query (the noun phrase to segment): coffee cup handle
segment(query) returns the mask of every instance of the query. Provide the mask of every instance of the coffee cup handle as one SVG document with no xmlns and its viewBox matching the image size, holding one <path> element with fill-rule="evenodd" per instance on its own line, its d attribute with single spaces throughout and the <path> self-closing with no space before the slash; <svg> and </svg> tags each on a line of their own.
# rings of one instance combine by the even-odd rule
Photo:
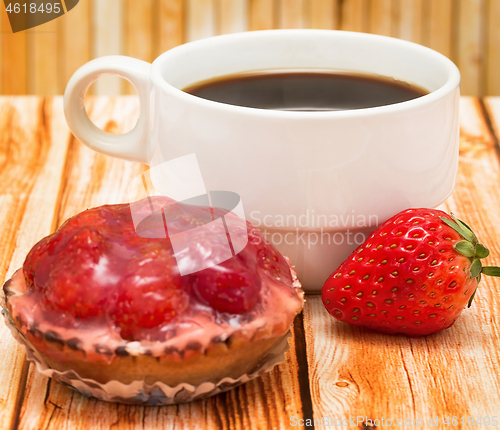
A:
<svg viewBox="0 0 500 430">
<path fill-rule="evenodd" d="M 136 161 L 149 164 L 151 150 L 149 140 L 149 112 L 151 81 L 150 74 L 151 64 L 144 61 L 124 56 L 117 55 L 98 58 L 87 63 L 77 70 L 70 79 L 67 85 L 64 96 L 64 111 L 69 128 L 76 138 L 91 148 L 102 153 L 132 161 Z M 87 114 L 84 104 L 85 93 L 91 84 L 101 76 L 107 74 L 117 75 L 131 82 L 137 90 L 140 103 L 140 116 L 137 123 L 133 129 L 127 133 L 120 135 L 116 135 L 103 131 L 93 124 Z"/>
</svg>

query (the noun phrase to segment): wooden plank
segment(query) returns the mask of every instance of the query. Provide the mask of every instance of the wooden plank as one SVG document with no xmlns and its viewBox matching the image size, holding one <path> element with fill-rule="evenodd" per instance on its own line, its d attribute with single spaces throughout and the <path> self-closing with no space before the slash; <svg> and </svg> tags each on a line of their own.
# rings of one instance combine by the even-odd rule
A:
<svg viewBox="0 0 500 430">
<path fill-rule="evenodd" d="M 0 239 L 2 243 L 2 254 L 0 260 L 0 277 L 6 279 L 21 266 L 27 253 L 36 242 L 52 231 L 56 211 L 63 179 L 61 173 L 66 162 L 69 134 L 64 118 L 62 101 L 59 97 L 54 103 L 50 99 L 44 102 L 39 98 L 0 98 L 0 155 L 5 167 L 0 173 Z M 17 420 L 17 398 L 22 396 L 27 369 L 24 365 L 24 348 L 20 348 L 1 318 L 0 323 L 0 413 L 0 429 L 10 429 Z"/>
<path fill-rule="evenodd" d="M 0 15 L 2 32 L 1 35 L 1 63 L 0 85 L 2 94 L 7 94 L 18 95 L 27 94 L 28 85 L 27 72 L 27 32 L 12 33 L 7 13 L 3 11 Z"/>
<path fill-rule="evenodd" d="M 454 17 L 453 0 L 444 0 L 440 1 L 429 1 L 429 12 L 430 16 L 428 20 L 429 24 L 428 46 L 433 49 L 451 58 L 452 54 L 453 19 Z"/>
<path fill-rule="evenodd" d="M 305 7 L 306 3 L 305 0 L 278 0 L 278 27 L 283 29 L 288 28 L 305 28 L 306 21 L 305 20 Z"/>
<path fill-rule="evenodd" d="M 338 29 L 340 20 L 339 13 L 339 3 L 335 0 L 311 0 L 307 3 L 308 13 L 308 28 L 327 29 Z"/>
<path fill-rule="evenodd" d="M 424 0 L 400 0 L 399 25 L 399 32 L 396 37 L 417 43 L 423 43 L 423 32 L 424 24 L 423 26 L 424 16 Z"/>
<path fill-rule="evenodd" d="M 462 76 L 461 91 L 463 95 L 474 95 L 479 96 L 483 94 L 484 90 L 484 82 L 482 73 L 484 64 L 484 37 L 483 33 L 484 25 L 484 17 L 483 13 L 485 5 L 485 0 L 459 0 L 458 26 L 460 30 L 458 34 L 458 65 Z"/>
<path fill-rule="evenodd" d="M 500 95 L 500 78 L 499 74 L 500 66 L 500 33 L 499 29 L 500 17 L 500 3 L 496 0 L 489 0 L 488 4 L 487 23 L 487 43 L 486 66 L 486 85 L 485 94 L 490 95 Z"/>
<path fill-rule="evenodd" d="M 154 61 L 153 25 L 155 0 L 144 0 L 140 2 L 132 0 L 126 0 L 124 6 L 124 53 L 129 56 L 149 62 Z M 123 94 L 137 94 L 136 90 L 130 82 L 124 80 L 123 85 Z"/>
<path fill-rule="evenodd" d="M 62 88 L 58 88 L 61 81 L 58 60 L 58 20 L 56 19 L 29 30 L 27 30 L 28 38 L 27 48 L 28 50 L 28 60 L 27 67 L 30 72 L 28 74 L 28 93 L 39 95 L 55 95 L 62 92 Z"/>
<path fill-rule="evenodd" d="M 74 72 L 85 63 L 91 60 L 91 11 L 90 9 L 91 3 L 87 1 L 80 1 L 77 6 L 68 13 L 57 19 L 61 27 L 61 38 L 62 45 L 59 54 L 59 60 L 61 63 L 61 70 L 60 95 L 63 92 L 66 84 Z"/>
<path fill-rule="evenodd" d="M 5 61 L 4 63 L 2 55 L 3 45 L 3 37 L 4 33 L 10 32 L 10 28 L 7 17 L 7 14 L 1 14 L 0 19 L 0 94 L 3 94 L 3 80 L 1 76 L 3 75 Z"/>
<path fill-rule="evenodd" d="M 368 0 L 345 0 L 341 3 L 342 7 L 341 12 L 340 27 L 342 30 L 363 32 L 368 31 L 368 9 L 369 7 Z"/>
<path fill-rule="evenodd" d="M 122 39 L 123 7 L 123 0 L 92 0 L 92 25 L 93 45 L 92 58 L 108 55 L 115 55 L 123 53 Z M 93 85 L 94 94 L 103 95 L 118 95 L 122 93 L 122 80 L 115 76 L 103 76 L 96 81 Z"/>
<path fill-rule="evenodd" d="M 124 27 L 124 53 L 135 58 L 150 62 L 154 61 L 153 44 L 153 34 L 152 30 L 153 26 L 154 6 L 154 0 L 144 0 L 140 2 L 130 0 L 126 0 L 124 15 L 125 20 Z"/>
<path fill-rule="evenodd" d="M 304 314 L 312 398 L 314 407 L 314 417 L 331 416 L 338 419 L 361 416 L 371 419 L 392 419 L 394 426 L 397 419 L 423 419 L 440 416 L 440 426 L 435 428 L 445 428 L 442 419 L 446 416 L 491 416 L 497 414 L 500 407 L 500 358 L 498 354 L 500 347 L 500 319 L 495 311 L 500 305 L 500 282 L 484 276 L 473 305 L 465 311 L 452 328 L 443 332 L 422 338 L 383 335 L 367 329 L 355 327 L 337 321 L 327 314 L 319 296 L 309 298 Z M 484 118 L 481 106 L 477 99 L 465 98 L 461 102 L 461 115 L 462 139 L 468 142 L 460 151 L 460 168 L 454 193 L 441 208 L 451 210 L 474 227 L 478 236 L 490 249 L 493 257 L 488 258 L 488 264 L 499 264 L 498 231 L 490 227 L 500 223 L 498 185 L 500 178 L 500 168 L 493 139 Z M 410 428 L 434 428 L 426 422 Z M 497 116 L 500 123 L 500 108 Z"/>
<path fill-rule="evenodd" d="M 182 0 L 159 0 L 158 6 L 160 12 L 155 15 L 159 18 L 156 27 L 158 30 L 158 43 L 155 54 L 155 57 L 172 48 L 185 42 L 185 28 L 184 24 L 185 18 L 185 2 Z"/>
<path fill-rule="evenodd" d="M 370 7 L 370 11 L 369 32 L 382 35 L 390 36 L 392 31 L 392 0 L 371 0 Z"/>
<path fill-rule="evenodd" d="M 248 8 L 248 0 L 216 0 L 216 14 L 217 12 L 216 21 L 217 23 L 216 34 L 225 34 L 246 31 L 248 28 L 248 18 L 247 14 Z"/>
<path fill-rule="evenodd" d="M 214 0 L 186 0 L 187 9 L 186 12 L 186 23 L 187 21 L 186 35 L 187 41 L 192 41 L 212 36 L 216 34 L 216 25 L 215 4 Z"/>
<path fill-rule="evenodd" d="M 249 0 L 249 30 L 266 30 L 276 28 L 277 22 L 277 12 L 274 1 L 264 0 Z"/>
</svg>

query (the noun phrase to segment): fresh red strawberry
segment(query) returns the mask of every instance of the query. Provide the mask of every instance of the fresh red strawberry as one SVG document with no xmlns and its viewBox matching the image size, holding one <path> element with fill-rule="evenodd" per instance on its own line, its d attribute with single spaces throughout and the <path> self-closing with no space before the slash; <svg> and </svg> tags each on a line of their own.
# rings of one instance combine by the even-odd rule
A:
<svg viewBox="0 0 500 430">
<path fill-rule="evenodd" d="M 189 295 L 184 291 L 181 277 L 178 272 L 175 261 L 167 248 L 158 243 L 151 243 L 131 258 L 125 270 L 126 277 L 119 287 L 120 292 L 115 305 L 111 312 L 111 316 L 122 337 L 129 340 L 136 340 L 144 337 L 145 330 L 153 328 L 160 328 L 176 316 L 183 313 L 189 304 Z"/>
<path fill-rule="evenodd" d="M 221 312 L 226 312 L 238 314 L 251 310 L 256 304 L 259 298 L 259 294 L 261 287 L 261 280 L 256 270 L 252 270 L 244 262 L 244 256 L 239 254 L 215 266 L 208 268 L 191 275 L 192 288 L 196 295 L 213 308 Z"/>
<path fill-rule="evenodd" d="M 471 303 L 482 274 L 500 276 L 500 269 L 495 267 L 482 267 L 480 259 L 488 256 L 489 252 L 478 240 L 470 228 L 463 222 L 439 210 L 427 209 L 410 209 L 399 213 L 377 228 L 368 238 L 328 279 L 322 289 L 322 300 L 328 312 L 336 318 L 354 325 L 364 326 L 387 333 L 401 333 L 411 336 L 427 335 L 451 327 L 466 305 Z"/>
<path fill-rule="evenodd" d="M 107 248 L 105 240 L 99 232 L 94 227 L 82 227 L 63 241 L 66 245 L 57 256 L 52 258 L 52 261 L 38 267 L 34 274 L 34 281 L 36 285 L 44 285 L 43 291 L 48 303 L 52 306 L 65 311 L 69 314 L 81 318 L 98 315 L 108 298 L 110 283 L 108 278 L 98 276 L 99 268 L 105 267 L 107 263 L 106 259 L 102 257 Z"/>
</svg>

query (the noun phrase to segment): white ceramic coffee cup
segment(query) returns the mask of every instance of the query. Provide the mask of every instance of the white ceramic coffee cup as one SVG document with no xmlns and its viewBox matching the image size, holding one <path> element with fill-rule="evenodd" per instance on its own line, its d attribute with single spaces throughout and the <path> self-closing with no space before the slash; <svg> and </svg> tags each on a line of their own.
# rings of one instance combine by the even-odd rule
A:
<svg viewBox="0 0 500 430">
<path fill-rule="evenodd" d="M 357 245 L 365 234 L 398 211 L 411 207 L 435 207 L 444 201 L 453 189 L 458 163 L 459 122 L 458 117 L 460 75 L 456 66 L 444 56 L 423 46 L 392 38 L 360 33 L 323 30 L 271 30 L 218 36 L 182 45 L 162 54 L 151 64 L 130 57 L 114 56 L 99 58 L 84 65 L 69 79 L 64 98 L 66 118 L 71 130 L 77 138 L 90 147 L 105 154 L 154 165 L 195 152 L 207 190 L 227 190 L 240 194 L 247 220 L 262 228 L 282 252 L 290 257 L 307 291 L 318 291 L 327 277 Z M 309 112 L 266 110 L 236 106 L 210 101 L 182 92 L 183 88 L 214 77 L 255 70 L 287 68 L 336 69 L 387 76 L 415 84 L 429 91 L 427 95 L 402 103 L 358 110 Z M 136 127 L 125 135 L 111 135 L 99 129 L 88 119 L 82 98 L 89 85 L 103 74 L 115 74 L 129 80 L 136 88 L 139 96 L 141 113 Z"/>
</svg>

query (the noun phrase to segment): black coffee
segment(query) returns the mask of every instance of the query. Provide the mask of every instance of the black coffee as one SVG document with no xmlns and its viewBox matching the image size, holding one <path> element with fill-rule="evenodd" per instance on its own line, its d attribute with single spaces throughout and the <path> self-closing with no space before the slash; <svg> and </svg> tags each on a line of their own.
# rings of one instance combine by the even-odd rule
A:
<svg viewBox="0 0 500 430">
<path fill-rule="evenodd" d="M 425 90 L 410 84 L 390 78 L 373 75 L 354 74 L 332 71 L 265 70 L 254 72 L 223 76 L 196 84 L 183 89 L 188 93 L 206 99 L 227 104 L 264 109 L 302 111 L 345 110 L 366 108 L 393 104 L 414 99 L 427 94 Z"/>
</svg>

